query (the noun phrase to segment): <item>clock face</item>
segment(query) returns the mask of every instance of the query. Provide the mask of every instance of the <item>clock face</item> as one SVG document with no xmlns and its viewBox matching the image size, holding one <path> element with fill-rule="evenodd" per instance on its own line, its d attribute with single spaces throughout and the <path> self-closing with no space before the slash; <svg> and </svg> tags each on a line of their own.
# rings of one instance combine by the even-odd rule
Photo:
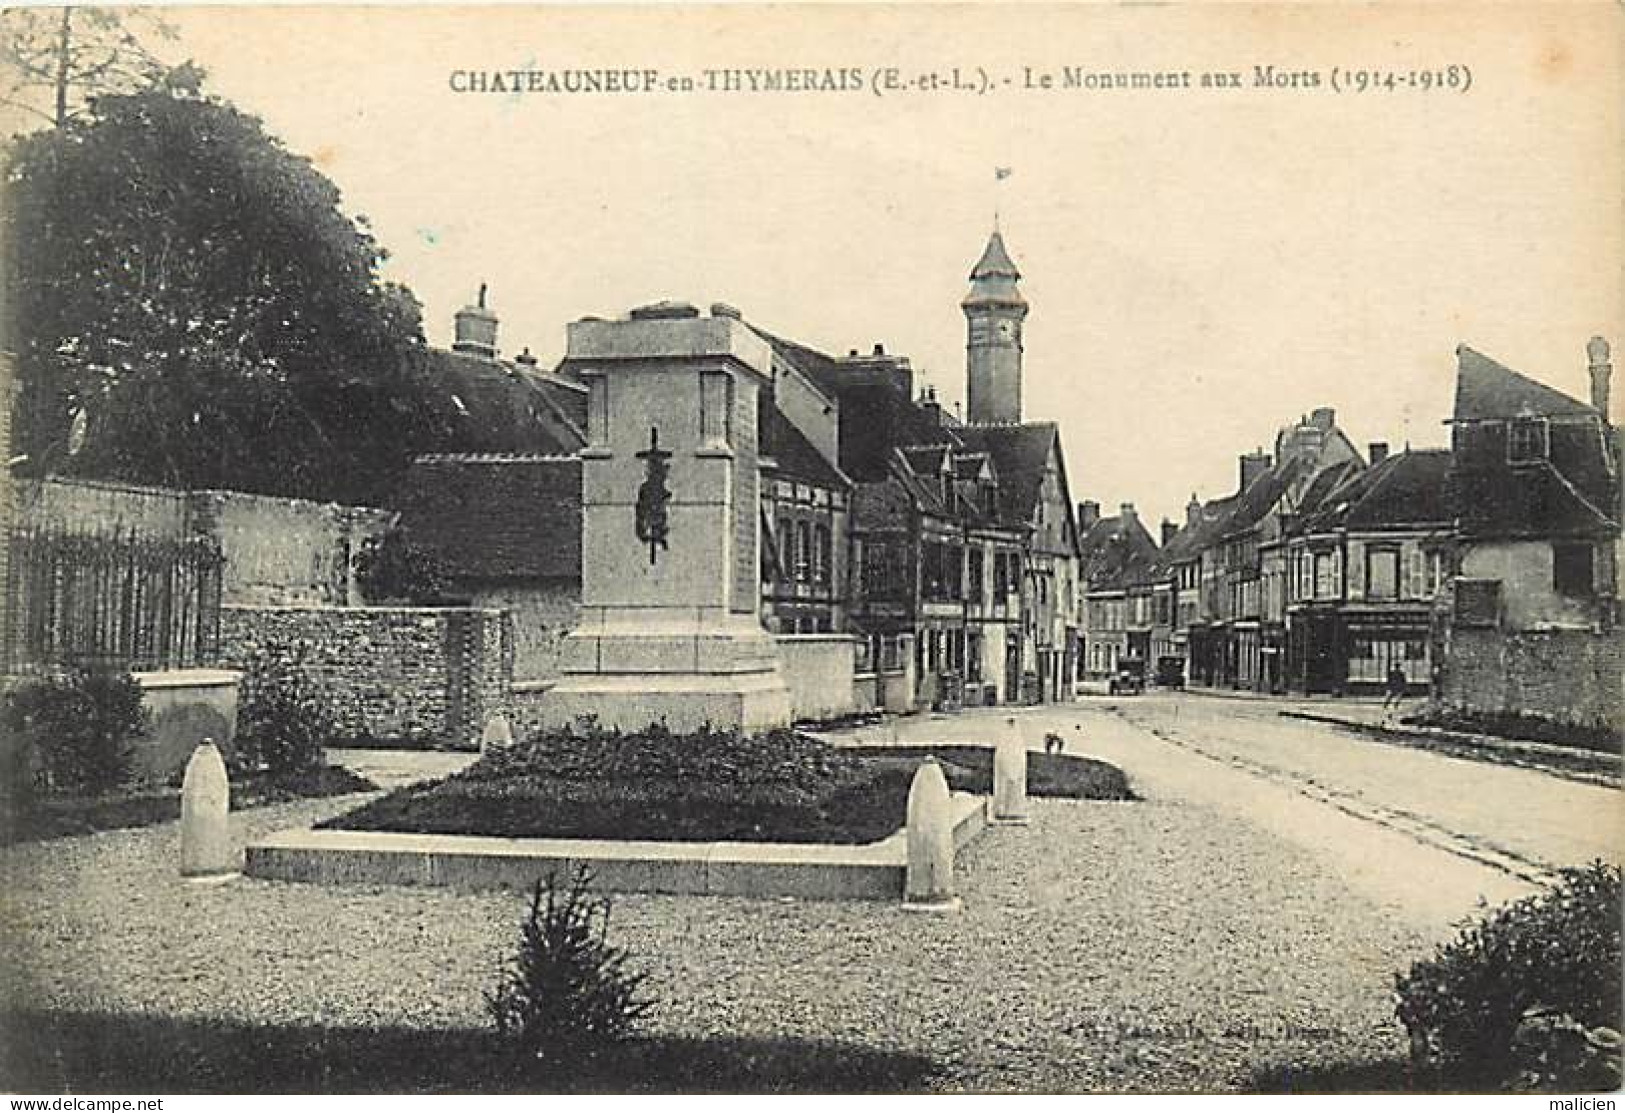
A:
<svg viewBox="0 0 1625 1113">
<path fill-rule="evenodd" d="M 1009 339 L 1013 337 L 1014 333 L 1014 324 L 1007 320 L 1001 320 L 997 326 L 997 333 L 1000 339 Z"/>
</svg>

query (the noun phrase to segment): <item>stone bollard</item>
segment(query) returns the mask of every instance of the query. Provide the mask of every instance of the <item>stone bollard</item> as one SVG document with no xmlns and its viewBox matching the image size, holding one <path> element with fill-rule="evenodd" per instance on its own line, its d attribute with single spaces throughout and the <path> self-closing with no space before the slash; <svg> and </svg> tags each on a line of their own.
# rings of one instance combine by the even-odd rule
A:
<svg viewBox="0 0 1625 1113">
<path fill-rule="evenodd" d="M 181 794 L 181 875 L 194 880 L 225 880 L 238 872 L 228 820 L 230 787 L 222 755 L 212 739 L 206 737 L 196 748 L 185 769 Z"/>
<path fill-rule="evenodd" d="M 907 856 L 904 909 L 918 911 L 947 912 L 957 910 L 960 902 L 955 894 L 953 823 L 949 789 L 940 765 L 932 758 L 927 758 L 918 768 L 912 782 L 908 798 L 906 824 Z"/>
<path fill-rule="evenodd" d="M 480 742 L 480 750 L 482 754 L 493 749 L 510 748 L 515 744 L 512 729 L 506 714 L 498 713 L 489 718 L 484 725 Z"/>
<path fill-rule="evenodd" d="M 1028 823 L 1028 810 L 1026 786 L 1027 774 L 1027 754 L 1025 742 L 1016 720 L 1010 717 L 994 751 L 992 822 L 1003 825 L 1024 825 Z"/>
</svg>

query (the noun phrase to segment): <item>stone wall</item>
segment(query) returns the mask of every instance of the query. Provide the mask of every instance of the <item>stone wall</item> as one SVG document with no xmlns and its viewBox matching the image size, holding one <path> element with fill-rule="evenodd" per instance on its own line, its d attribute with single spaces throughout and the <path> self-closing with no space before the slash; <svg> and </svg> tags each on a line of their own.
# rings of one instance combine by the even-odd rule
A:
<svg viewBox="0 0 1625 1113">
<path fill-rule="evenodd" d="M 1451 632 L 1449 648 L 1439 679 L 1439 700 L 1447 705 L 1485 712 L 1511 711 L 1582 724 L 1610 723 L 1616 730 L 1625 728 L 1625 645 L 1617 632 L 1566 630 L 1507 632 L 1491 628 L 1458 627 Z"/>
<path fill-rule="evenodd" d="M 178 540 L 190 534 L 190 516 L 186 492 L 98 481 L 54 478 L 25 481 L 17 485 L 15 513 L 23 524 L 32 528 L 58 529 L 79 532 L 132 534 L 166 540 Z"/>
<path fill-rule="evenodd" d="M 228 665 L 245 669 L 256 656 L 267 653 L 299 666 L 322 692 L 344 735 L 378 738 L 434 738 L 453 746 L 475 748 L 485 719 L 507 707 L 511 689 L 513 642 L 508 616 L 504 612 L 477 608 L 358 608 L 231 605 L 222 608 L 221 656 Z"/>
<path fill-rule="evenodd" d="M 353 573 L 353 559 L 368 539 L 383 536 L 397 516 L 384 510 L 209 489 L 189 494 L 192 531 L 216 538 L 225 557 L 223 595 L 226 603 L 250 605 L 361 604 Z"/>
<path fill-rule="evenodd" d="M 198 536 L 214 538 L 225 558 L 222 587 L 224 602 L 247 605 L 360 604 L 352 560 L 367 538 L 383 536 L 397 516 L 384 510 L 216 490 L 192 492 L 88 480 L 52 477 L 18 484 L 15 512 L 25 526 L 86 532 L 132 534 L 168 540 Z"/>
<path fill-rule="evenodd" d="M 514 680 L 522 682 L 556 681 L 559 674 L 558 662 L 560 645 L 576 624 L 580 605 L 580 582 L 574 579 L 550 578 L 521 584 L 458 584 L 457 599 L 467 598 L 476 608 L 508 610 L 512 618 L 514 646 Z"/>
</svg>

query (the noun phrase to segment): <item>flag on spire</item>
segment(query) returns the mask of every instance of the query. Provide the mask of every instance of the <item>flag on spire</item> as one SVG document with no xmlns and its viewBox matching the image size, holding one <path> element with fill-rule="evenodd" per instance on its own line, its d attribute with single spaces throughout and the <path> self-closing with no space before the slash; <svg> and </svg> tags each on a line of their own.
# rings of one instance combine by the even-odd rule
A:
<svg viewBox="0 0 1625 1113">
<path fill-rule="evenodd" d="M 1002 180 L 1010 176 L 1013 172 L 1012 168 L 1008 167 L 995 167 L 995 180 Z"/>
</svg>

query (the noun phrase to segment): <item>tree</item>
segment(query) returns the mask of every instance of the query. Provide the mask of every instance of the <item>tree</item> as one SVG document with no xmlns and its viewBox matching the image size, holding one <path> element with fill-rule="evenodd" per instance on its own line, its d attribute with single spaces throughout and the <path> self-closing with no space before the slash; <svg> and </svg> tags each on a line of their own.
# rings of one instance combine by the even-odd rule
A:
<svg viewBox="0 0 1625 1113">
<path fill-rule="evenodd" d="M 147 48 L 137 27 L 157 38 L 173 40 L 176 32 L 155 10 L 65 6 L 60 8 L 11 8 L 0 12 L 0 66 L 10 70 L 0 101 L 61 128 L 85 110 L 91 97 L 105 93 L 128 92 L 163 84 L 175 71 Z"/>
<path fill-rule="evenodd" d="M 5 167 L 11 242 L 22 246 L 10 289 L 22 390 L 16 446 L 34 468 L 184 488 L 218 487 L 346 501 L 371 500 L 428 438 L 410 367 L 423 356 L 419 305 L 409 291 L 378 276 L 385 254 L 361 219 L 343 215 L 337 186 L 263 130 L 260 121 L 184 83 L 95 99 L 86 118 L 15 140 Z M 69 434 L 79 413 L 82 438 Z"/>
</svg>

